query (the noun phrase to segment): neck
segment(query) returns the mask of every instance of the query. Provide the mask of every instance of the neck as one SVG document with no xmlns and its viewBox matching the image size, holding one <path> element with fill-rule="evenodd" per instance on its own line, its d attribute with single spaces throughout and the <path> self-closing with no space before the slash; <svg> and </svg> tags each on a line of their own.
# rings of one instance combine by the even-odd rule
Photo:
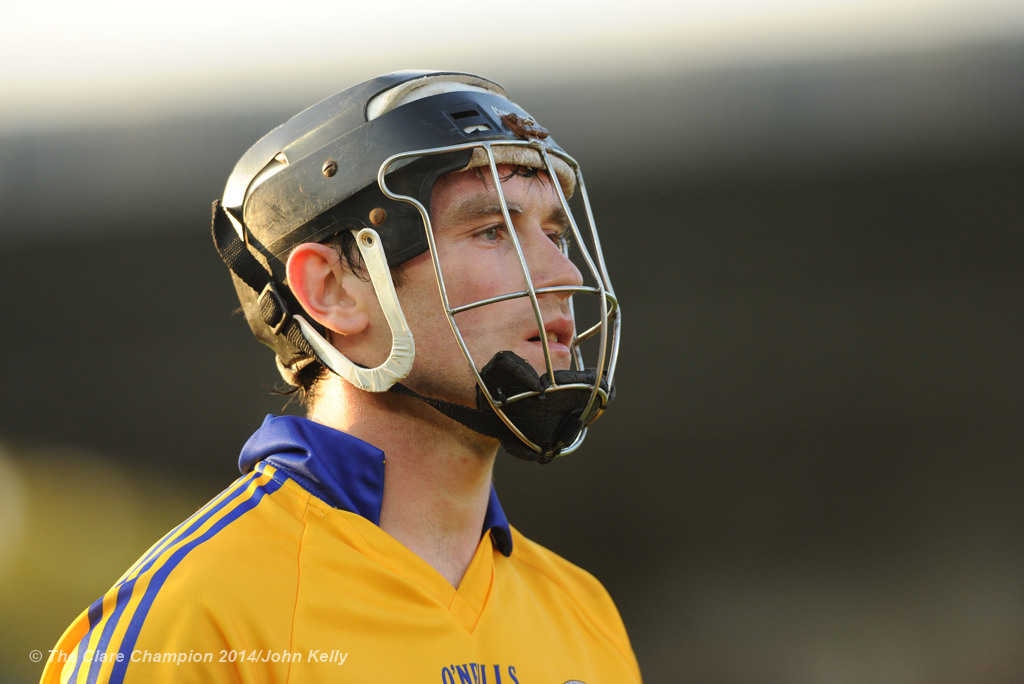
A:
<svg viewBox="0 0 1024 684">
<path fill-rule="evenodd" d="M 469 430 L 416 399 L 389 392 L 374 394 L 355 389 L 340 379 L 332 378 L 332 386 L 326 388 L 310 413 L 311 419 L 341 430 L 383 449 L 386 459 L 384 492 L 380 522 L 381 528 L 433 567 L 454 586 L 458 586 L 479 545 L 489 499 L 497 442 Z"/>
</svg>

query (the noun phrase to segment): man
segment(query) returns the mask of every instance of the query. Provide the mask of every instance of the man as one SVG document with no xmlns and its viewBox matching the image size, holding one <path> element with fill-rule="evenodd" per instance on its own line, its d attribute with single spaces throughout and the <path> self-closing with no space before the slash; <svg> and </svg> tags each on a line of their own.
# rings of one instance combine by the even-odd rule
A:
<svg viewBox="0 0 1024 684">
<path fill-rule="evenodd" d="M 241 479 L 159 542 L 69 628 L 50 657 L 43 681 L 464 682 L 512 683 L 635 682 L 641 677 L 625 631 L 611 599 L 595 578 L 525 538 L 507 523 L 490 480 L 498 448 L 540 463 L 575 450 L 611 398 L 620 318 L 576 164 L 498 85 L 473 75 L 435 72 L 403 72 L 368 81 L 313 106 L 265 136 L 239 160 L 214 211 L 214 237 L 255 335 L 273 349 L 283 377 L 304 395 L 308 417 L 269 417 L 241 450 Z M 586 298 L 592 321 L 581 323 Z"/>
</svg>

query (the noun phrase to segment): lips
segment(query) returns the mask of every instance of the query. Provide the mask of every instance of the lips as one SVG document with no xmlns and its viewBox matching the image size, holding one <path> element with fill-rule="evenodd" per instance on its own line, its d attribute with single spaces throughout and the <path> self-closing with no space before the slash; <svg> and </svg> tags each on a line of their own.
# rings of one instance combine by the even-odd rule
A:
<svg viewBox="0 0 1024 684">
<path fill-rule="evenodd" d="M 550 345 L 555 344 L 564 346 L 568 348 L 572 341 L 574 327 L 572 321 L 567 318 L 560 317 L 546 322 L 545 327 L 544 335 Z M 540 331 L 534 330 L 528 341 L 534 343 L 541 343 Z"/>
</svg>

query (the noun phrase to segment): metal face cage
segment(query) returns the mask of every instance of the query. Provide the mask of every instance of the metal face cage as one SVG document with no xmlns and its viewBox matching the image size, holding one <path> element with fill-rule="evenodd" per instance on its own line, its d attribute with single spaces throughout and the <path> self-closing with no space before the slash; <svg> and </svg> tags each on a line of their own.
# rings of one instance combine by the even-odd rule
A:
<svg viewBox="0 0 1024 684">
<path fill-rule="evenodd" d="M 587 427 L 602 414 L 610 399 L 618 355 L 621 315 L 608 273 L 579 165 L 572 157 L 539 141 L 494 140 L 405 152 L 390 156 L 380 165 L 377 181 L 382 193 L 390 199 L 410 203 L 420 212 L 439 292 L 452 331 L 486 401 L 506 426 L 530 449 L 542 454 L 544 449 L 525 434 L 506 410 L 514 404 L 541 395 L 573 391 L 587 393 L 579 420 L 584 427 L 571 443 L 558 451 L 559 456 L 574 452 L 584 440 Z M 456 306 L 450 300 L 429 211 L 418 197 L 399 192 L 389 187 L 386 176 L 394 169 L 423 158 L 457 152 L 476 152 L 486 155 L 486 163 L 478 167 L 490 177 L 509 237 L 517 255 L 524 285 L 523 289 Z M 568 223 L 571 240 L 560 243 L 561 252 L 574 263 L 583 277 L 583 284 L 536 287 L 531 276 L 531 268 L 515 228 L 503 190 L 499 165 L 510 147 L 526 148 L 542 161 L 543 168 L 537 169 L 547 173 Z M 546 374 L 544 388 L 507 396 L 488 387 L 461 331 L 458 319 L 464 312 L 519 298 L 528 298 L 539 330 Z M 589 373 L 563 373 L 556 368 L 545 330 L 545 322 L 540 300 L 544 295 L 566 294 L 574 327 L 570 350 L 572 369 Z M 575 189 L 568 197 L 556 169 L 556 161 L 563 173 L 567 165 L 575 179 Z"/>
</svg>

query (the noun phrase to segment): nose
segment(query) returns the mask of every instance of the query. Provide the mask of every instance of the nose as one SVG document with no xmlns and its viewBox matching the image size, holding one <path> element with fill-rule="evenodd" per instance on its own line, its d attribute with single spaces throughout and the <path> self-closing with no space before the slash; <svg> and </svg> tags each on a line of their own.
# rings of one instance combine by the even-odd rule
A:
<svg viewBox="0 0 1024 684">
<path fill-rule="evenodd" d="M 551 287 L 577 287 L 583 285 L 583 278 L 578 268 L 542 228 L 538 226 L 532 233 L 528 245 L 523 245 L 533 284 L 536 289 Z M 569 297 L 573 293 L 564 293 L 563 297 Z"/>
</svg>

